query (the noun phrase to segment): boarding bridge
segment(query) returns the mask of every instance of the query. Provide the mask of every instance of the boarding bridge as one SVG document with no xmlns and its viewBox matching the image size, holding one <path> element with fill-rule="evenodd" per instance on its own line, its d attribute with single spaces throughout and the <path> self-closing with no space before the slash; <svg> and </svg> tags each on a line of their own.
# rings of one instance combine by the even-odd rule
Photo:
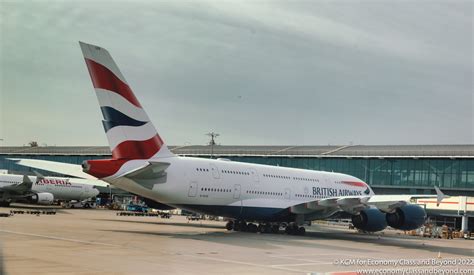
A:
<svg viewBox="0 0 474 275">
<path fill-rule="evenodd" d="M 435 215 L 453 217 L 462 217 L 461 228 L 463 232 L 467 231 L 468 219 L 470 217 L 474 217 L 474 197 L 458 196 L 443 199 L 438 207 L 436 199 L 417 199 L 417 204 L 424 205 L 427 213 L 430 216 Z"/>
</svg>

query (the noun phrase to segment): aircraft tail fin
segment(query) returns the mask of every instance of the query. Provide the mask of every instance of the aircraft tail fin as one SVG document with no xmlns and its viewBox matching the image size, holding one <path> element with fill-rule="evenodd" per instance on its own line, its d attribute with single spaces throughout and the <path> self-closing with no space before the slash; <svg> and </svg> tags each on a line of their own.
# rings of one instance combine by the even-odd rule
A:
<svg viewBox="0 0 474 275">
<path fill-rule="evenodd" d="M 114 61 L 108 51 L 100 47 L 93 45 L 79 42 L 100 106 L 103 117 L 102 123 L 106 133 L 113 159 L 119 160 L 148 159 L 172 155 L 157 132 L 154 126 L 131 89 Z"/>
</svg>

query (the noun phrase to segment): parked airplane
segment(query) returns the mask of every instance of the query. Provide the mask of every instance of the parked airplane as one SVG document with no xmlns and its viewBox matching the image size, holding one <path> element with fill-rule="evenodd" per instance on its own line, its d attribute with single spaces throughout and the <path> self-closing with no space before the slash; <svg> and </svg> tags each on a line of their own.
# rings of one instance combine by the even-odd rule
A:
<svg viewBox="0 0 474 275">
<path fill-rule="evenodd" d="M 444 195 L 436 188 L 437 195 L 375 195 L 371 187 L 358 178 L 344 174 L 236 162 L 223 159 L 209 159 L 185 157 L 178 156 L 169 151 L 115 63 L 107 51 L 100 47 L 80 42 L 81 47 L 103 115 L 103 124 L 112 154 L 112 159 L 89 160 L 82 163 L 83 171 L 74 170 L 62 171 L 59 164 L 41 164 L 42 168 L 76 176 L 85 176 L 99 178 L 131 193 L 171 206 L 212 215 L 223 216 L 231 219 L 226 226 L 228 230 L 258 232 L 277 232 L 284 223 L 288 234 L 302 234 L 306 231 L 302 226 L 307 220 L 326 219 L 341 212 L 351 215 L 354 226 L 365 231 L 382 231 L 387 225 L 402 230 L 408 230 L 420 227 L 424 222 L 426 214 L 422 207 L 409 202 L 415 198 L 437 197 L 439 203 Z"/>
<path fill-rule="evenodd" d="M 83 179 L 52 177 L 32 176 L 8 174 L 0 174 L 0 206 L 8 206 L 12 202 L 22 202 L 42 204 L 51 204 L 56 200 L 84 200 L 98 195 L 99 191 L 91 184 L 78 183 L 84 181 Z"/>
</svg>

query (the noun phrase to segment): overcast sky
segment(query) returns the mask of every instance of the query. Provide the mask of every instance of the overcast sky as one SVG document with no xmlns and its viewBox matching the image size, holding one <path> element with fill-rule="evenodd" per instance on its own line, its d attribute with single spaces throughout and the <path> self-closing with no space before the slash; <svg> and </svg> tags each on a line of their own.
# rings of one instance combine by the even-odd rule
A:
<svg viewBox="0 0 474 275">
<path fill-rule="evenodd" d="M 31 140 L 50 145 L 106 145 L 107 141 L 100 120 L 102 119 L 92 85 L 78 44 L 78 40 L 98 45 L 108 49 L 165 141 L 169 145 L 203 144 L 207 142 L 206 132 L 215 131 L 221 134 L 217 142 L 223 145 L 266 145 L 392 144 L 474 144 L 473 109 L 473 1 L 183 1 L 42 1 L 0 1 L 0 82 L 0 145 L 22 145 Z"/>
</svg>

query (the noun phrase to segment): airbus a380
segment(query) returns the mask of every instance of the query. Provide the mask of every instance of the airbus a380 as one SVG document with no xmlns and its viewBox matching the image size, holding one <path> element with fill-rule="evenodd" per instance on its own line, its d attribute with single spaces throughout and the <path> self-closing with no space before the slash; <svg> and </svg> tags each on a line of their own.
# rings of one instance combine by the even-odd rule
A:
<svg viewBox="0 0 474 275">
<path fill-rule="evenodd" d="M 66 201 L 73 200 L 84 200 L 98 195 L 99 191 L 91 184 L 82 183 L 84 179 L 77 179 L 57 177 L 32 176 L 8 174 L 0 174 L 0 206 L 8 206 L 12 202 L 24 202 L 42 204 L 51 204 L 56 200 L 62 200 Z"/>
<path fill-rule="evenodd" d="M 235 162 L 222 159 L 208 159 L 176 156 L 168 149 L 109 53 L 101 47 L 80 42 L 80 46 L 94 87 L 103 116 L 102 122 L 112 154 L 112 159 L 86 160 L 82 165 L 82 170 L 72 174 L 87 174 L 105 181 L 127 191 L 170 206 L 213 215 L 223 216 L 231 219 L 226 226 L 228 230 L 258 232 L 277 232 L 282 224 L 287 225 L 285 231 L 290 234 L 302 234 L 306 231 L 302 225 L 307 221 L 328 218 L 340 212 L 344 212 L 352 216 L 353 225 L 364 231 L 381 231 L 388 225 L 396 229 L 407 230 L 418 228 L 423 224 L 426 216 L 424 209 L 418 205 L 410 204 L 411 199 L 423 197 L 437 197 L 439 202 L 444 196 L 436 187 L 437 195 L 375 195 L 371 187 L 358 178 L 345 174 Z"/>
</svg>

